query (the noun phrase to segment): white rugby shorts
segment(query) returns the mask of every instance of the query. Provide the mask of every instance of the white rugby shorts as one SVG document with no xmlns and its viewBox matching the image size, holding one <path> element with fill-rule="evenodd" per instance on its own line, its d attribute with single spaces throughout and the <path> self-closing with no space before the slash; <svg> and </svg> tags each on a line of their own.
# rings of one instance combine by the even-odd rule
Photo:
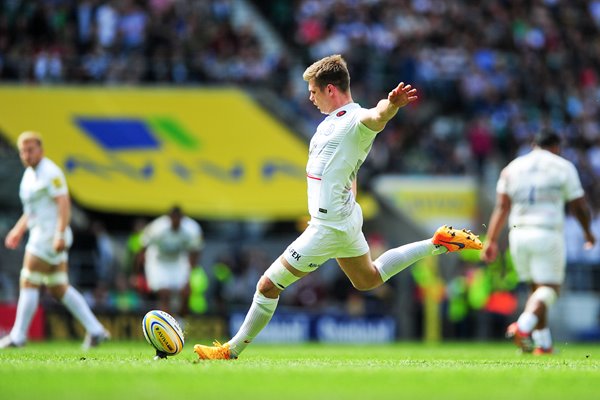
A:
<svg viewBox="0 0 600 400">
<path fill-rule="evenodd" d="M 43 260 L 49 264 L 55 266 L 63 262 L 67 262 L 68 258 L 68 250 L 71 246 L 73 241 L 73 235 L 71 229 L 67 228 L 65 232 L 65 238 L 66 250 L 57 253 L 53 248 L 54 237 L 55 233 L 54 229 L 47 229 L 42 227 L 34 226 L 29 231 L 29 238 L 26 247 L 26 251 Z"/>
<path fill-rule="evenodd" d="M 147 260 L 145 266 L 145 274 L 148 286 L 153 291 L 157 291 L 162 289 L 177 290 L 183 289 L 189 281 L 190 269 L 189 263 L 185 262 L 163 262 L 155 260 Z"/>
<path fill-rule="evenodd" d="M 510 230 L 509 237 L 510 252 L 517 272 L 522 281 L 543 284 L 562 284 L 565 276 L 566 260 L 566 254 L 563 231 L 544 228 L 532 227 L 518 227 Z"/>
<path fill-rule="evenodd" d="M 357 203 L 351 216 L 343 221 L 329 222 L 312 218 L 307 228 L 286 250 L 283 255 L 290 265 L 300 271 L 311 272 L 315 270 L 330 258 L 341 258 L 362 256 L 370 250 L 362 229 L 363 219 L 361 207 Z"/>
</svg>

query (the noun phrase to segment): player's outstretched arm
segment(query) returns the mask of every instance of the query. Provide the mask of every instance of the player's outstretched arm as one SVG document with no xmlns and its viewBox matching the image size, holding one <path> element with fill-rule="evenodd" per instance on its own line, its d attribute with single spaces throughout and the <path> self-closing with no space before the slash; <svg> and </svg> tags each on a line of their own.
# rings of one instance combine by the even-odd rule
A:
<svg viewBox="0 0 600 400">
<path fill-rule="evenodd" d="M 375 107 L 367 110 L 361 117 L 361 122 L 370 129 L 377 132 L 383 130 L 389 120 L 391 120 L 396 114 L 399 108 L 403 107 L 412 102 L 418 99 L 417 93 L 417 89 L 412 87 L 410 84 L 405 85 L 402 81 L 397 87 L 390 91 L 386 99 L 381 99 Z"/>
</svg>

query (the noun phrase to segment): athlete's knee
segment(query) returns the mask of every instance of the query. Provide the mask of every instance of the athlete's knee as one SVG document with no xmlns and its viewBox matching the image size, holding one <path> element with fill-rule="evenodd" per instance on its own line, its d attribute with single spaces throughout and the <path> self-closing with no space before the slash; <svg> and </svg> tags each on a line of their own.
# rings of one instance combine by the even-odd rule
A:
<svg viewBox="0 0 600 400">
<path fill-rule="evenodd" d="M 259 281 L 257 286 L 257 290 L 264 295 L 272 298 L 276 297 L 286 288 L 301 278 L 295 275 L 285 267 L 280 258 L 278 258 L 265 272 Z"/>
<path fill-rule="evenodd" d="M 547 307 L 550 307 L 556 300 L 558 296 L 557 291 L 553 288 L 549 286 L 540 286 L 531 295 L 530 299 L 534 301 L 538 301 L 542 303 Z"/>
<path fill-rule="evenodd" d="M 63 298 L 68 288 L 68 284 L 56 284 L 58 285 L 54 285 L 48 286 L 48 290 L 52 297 L 53 297 L 60 302 Z"/>
<path fill-rule="evenodd" d="M 275 285 L 267 276 L 263 275 L 259 280 L 256 288 L 258 292 L 266 297 L 271 298 L 277 298 L 282 290 L 278 289 Z"/>
<path fill-rule="evenodd" d="M 41 286 L 44 282 L 45 275 L 38 271 L 33 271 L 27 268 L 22 268 L 20 275 L 20 282 L 22 287 L 30 287 L 37 288 Z"/>
<path fill-rule="evenodd" d="M 370 272 L 361 275 L 353 278 L 351 282 L 354 288 L 360 291 L 368 291 L 376 288 L 382 285 L 384 281 L 381 275 L 377 269 L 373 266 Z"/>
<path fill-rule="evenodd" d="M 369 291 L 376 288 L 382 284 L 382 282 L 377 282 L 373 280 L 367 279 L 363 279 L 359 280 L 351 281 L 351 282 L 354 288 L 360 291 Z"/>
</svg>

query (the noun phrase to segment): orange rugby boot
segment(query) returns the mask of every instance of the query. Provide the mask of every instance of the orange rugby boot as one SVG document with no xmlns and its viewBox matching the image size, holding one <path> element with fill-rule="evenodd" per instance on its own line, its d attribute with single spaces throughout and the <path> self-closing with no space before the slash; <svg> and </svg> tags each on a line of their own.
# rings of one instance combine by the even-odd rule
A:
<svg viewBox="0 0 600 400">
<path fill-rule="evenodd" d="M 470 230 L 463 229 L 461 230 L 455 229 L 451 226 L 444 225 L 436 230 L 432 239 L 433 244 L 437 246 L 443 246 L 450 252 L 464 250 L 468 249 L 481 250 L 483 246 L 477 235 L 473 234 Z"/>
<path fill-rule="evenodd" d="M 238 358 L 231 354 L 230 347 L 228 343 L 222 344 L 217 341 L 213 341 L 213 346 L 208 346 L 197 344 L 194 347 L 194 351 L 199 357 L 199 359 L 208 360 L 222 360 L 233 359 Z"/>
</svg>

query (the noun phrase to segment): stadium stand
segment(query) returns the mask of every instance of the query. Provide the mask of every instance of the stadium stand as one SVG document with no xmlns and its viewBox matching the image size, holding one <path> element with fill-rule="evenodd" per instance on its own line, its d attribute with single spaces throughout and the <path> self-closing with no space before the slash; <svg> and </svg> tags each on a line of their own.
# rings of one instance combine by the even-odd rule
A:
<svg viewBox="0 0 600 400">
<path fill-rule="evenodd" d="M 307 100 L 306 85 L 301 79 L 302 68 L 316 58 L 337 52 L 347 56 L 353 79 L 354 98 L 362 104 L 370 104 L 399 79 L 412 83 L 422 93 L 418 106 L 393 120 L 374 145 L 373 155 L 365 164 L 360 183 L 367 190 L 372 177 L 385 173 L 428 175 L 475 175 L 488 196 L 493 196 L 493 184 L 503 164 L 525 151 L 538 128 L 551 125 L 565 137 L 565 156 L 576 164 L 596 215 L 595 230 L 600 236 L 600 103 L 597 99 L 600 92 L 600 1 L 573 2 L 556 0 L 501 1 L 439 0 L 308 0 L 290 1 L 84 0 L 6 0 L 0 6 L 0 83 L 16 85 L 167 85 L 190 86 L 229 85 L 269 92 L 260 99 L 286 122 L 295 121 L 299 134 L 308 135 L 320 117 Z M 223 311 L 223 304 L 245 303 L 255 288 L 249 286 L 267 256 L 252 243 L 234 254 L 221 242 L 210 243 L 209 261 L 228 273 L 211 273 L 214 311 Z M 89 293 L 90 297 L 114 307 L 139 307 L 139 283 L 130 275 L 125 243 L 129 232 L 103 232 L 101 239 L 87 229 L 88 245 L 112 243 L 120 257 L 114 261 L 113 282 Z M 318 304 L 324 309 L 341 304 L 350 309 L 361 309 L 369 301 L 373 309 L 399 301 L 388 293 L 373 294 L 357 307 L 351 294 L 319 287 L 324 282 L 335 288 L 337 276 L 333 275 L 321 282 L 305 281 L 288 302 Z M 569 288 L 600 291 L 598 273 L 600 258 L 598 252 L 585 256 L 574 250 L 569 253 L 570 267 L 575 271 Z M 213 233 L 222 238 L 238 240 L 253 230 L 240 225 L 215 223 Z M 568 227 L 571 250 L 581 245 L 575 224 Z M 8 168 L 5 162 L 11 147 L 4 143 L 0 148 L 3 172 Z M 8 216 L 4 213 L 1 229 L 8 229 Z M 267 243 L 267 251 L 277 251 L 277 243 Z M 4 273 L 2 283 L 15 277 Z M 75 249 L 75 259 L 84 257 Z M 10 168 L 16 169 L 13 156 Z"/>
</svg>

